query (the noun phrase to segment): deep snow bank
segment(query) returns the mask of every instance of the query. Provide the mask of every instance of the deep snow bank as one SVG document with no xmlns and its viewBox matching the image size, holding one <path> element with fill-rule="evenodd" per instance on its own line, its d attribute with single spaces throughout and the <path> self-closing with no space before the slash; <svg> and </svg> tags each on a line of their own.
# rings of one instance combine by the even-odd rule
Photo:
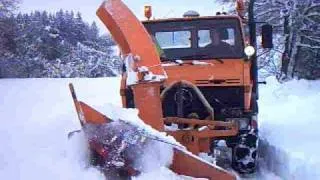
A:
<svg viewBox="0 0 320 180">
<path fill-rule="evenodd" d="M 259 102 L 260 108 L 259 119 L 260 133 L 263 138 L 261 152 L 267 167 L 273 172 L 285 179 L 302 179 L 309 180 L 320 179 L 320 155 L 319 151 L 320 145 L 320 133 L 319 129 L 320 121 L 320 81 L 315 81 L 295 80 L 282 84 L 278 83 L 274 78 L 267 78 L 267 86 L 261 86 L 260 91 L 260 98 Z"/>
<path fill-rule="evenodd" d="M 0 117 L 2 121 L 0 128 L 0 179 L 10 179 L 14 180 L 27 179 L 88 179 L 92 180 L 104 178 L 96 169 L 86 167 L 84 145 L 80 137 L 67 141 L 67 132 L 80 128 L 68 88 L 68 83 L 73 82 L 79 99 L 97 108 L 114 108 L 121 105 L 119 93 L 120 82 L 119 78 L 99 79 L 0 79 Z M 320 157 L 317 151 L 320 146 L 319 116 L 320 98 L 320 81 L 315 82 L 303 81 L 293 81 L 283 84 L 277 83 L 274 79 L 270 78 L 267 85 L 261 87 L 259 105 L 260 103 L 260 112 L 259 116 L 261 135 L 268 140 L 262 153 L 268 168 L 287 179 L 320 179 L 318 169 L 320 169 Z M 185 179 L 185 177 L 178 176 L 163 166 L 156 166 L 135 180 L 150 179 Z M 274 177 L 265 176 L 265 179 L 274 179 Z M 132 114 L 136 114 L 135 110 L 130 110 Z M 114 104 L 106 107 L 105 103 Z M 131 113 L 124 113 L 124 117 Z"/>
<path fill-rule="evenodd" d="M 98 79 L 0 79 L 0 115 L 2 122 L 0 128 L 0 140 L 1 144 L 0 153 L 0 179 L 20 180 L 39 179 L 84 180 L 104 179 L 103 175 L 94 168 L 88 168 L 86 161 L 86 146 L 81 137 L 77 136 L 67 141 L 67 133 L 73 130 L 79 129 L 80 127 L 68 87 L 69 82 L 73 83 L 79 99 L 98 109 L 113 118 L 118 118 L 135 120 L 137 117 L 137 110 L 129 110 L 119 109 L 121 102 L 119 94 L 120 78 L 100 78 Z M 140 163 L 143 169 L 141 176 L 134 178 L 136 180 L 144 180 L 153 178 L 158 179 L 170 179 L 175 180 L 187 178 L 177 175 L 165 167 L 171 159 L 172 154 L 166 144 L 158 143 L 159 147 L 155 146 L 147 149 L 146 156 L 140 159 Z M 152 134 L 157 134 L 150 129 L 148 131 Z"/>
<path fill-rule="evenodd" d="M 27 179 L 85 179 L 102 179 L 103 176 L 93 168 L 87 169 L 84 158 L 85 152 L 79 139 L 71 142 L 67 140 L 67 133 L 72 130 L 78 129 L 79 125 L 68 88 L 68 83 L 73 82 L 79 93 L 79 98 L 89 103 L 100 105 L 105 102 L 114 103 L 120 103 L 120 98 L 117 96 L 109 96 L 118 92 L 116 87 L 120 87 L 118 78 L 110 79 L 96 79 L 92 81 L 85 79 L 7 79 L 0 79 L 0 113 L 2 122 L 0 128 L 0 140 L 1 144 L 0 153 L 0 179 L 10 179 L 14 180 Z"/>
</svg>

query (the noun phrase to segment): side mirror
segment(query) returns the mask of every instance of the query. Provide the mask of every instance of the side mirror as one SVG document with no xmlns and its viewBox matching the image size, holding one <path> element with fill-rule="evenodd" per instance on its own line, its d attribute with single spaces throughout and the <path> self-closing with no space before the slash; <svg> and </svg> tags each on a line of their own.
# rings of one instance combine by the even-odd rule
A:
<svg viewBox="0 0 320 180">
<path fill-rule="evenodd" d="M 273 27 L 271 26 L 272 25 L 266 24 L 262 26 L 262 47 L 265 48 L 273 48 Z"/>
</svg>

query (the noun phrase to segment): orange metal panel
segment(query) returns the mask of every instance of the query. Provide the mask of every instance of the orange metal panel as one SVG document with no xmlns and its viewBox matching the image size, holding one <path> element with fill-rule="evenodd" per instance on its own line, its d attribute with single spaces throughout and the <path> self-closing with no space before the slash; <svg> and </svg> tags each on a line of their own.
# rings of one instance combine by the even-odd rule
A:
<svg viewBox="0 0 320 180">
<path fill-rule="evenodd" d="M 200 152 L 208 152 L 209 149 L 205 149 L 204 147 L 209 147 L 209 141 L 205 140 L 209 138 L 222 137 L 227 137 L 234 136 L 238 134 L 238 128 L 232 128 L 234 129 L 226 130 L 209 130 L 211 129 L 204 130 L 199 132 L 198 130 L 184 130 L 170 131 L 166 131 L 169 135 L 173 136 L 176 140 L 186 147 L 191 152 L 195 154 L 197 154 Z"/>
<path fill-rule="evenodd" d="M 98 124 L 109 123 L 111 120 L 101 113 L 92 108 L 86 104 L 82 102 L 79 102 L 79 104 L 83 113 L 83 115 L 85 119 L 86 123 Z"/>
<path fill-rule="evenodd" d="M 200 152 L 204 152 L 209 153 L 210 151 L 211 140 L 213 139 L 210 138 L 202 138 L 204 139 L 199 139 L 199 148 Z"/>
<path fill-rule="evenodd" d="M 111 121 L 111 119 L 110 119 L 101 113 L 92 108 L 86 104 L 80 101 L 78 101 L 74 88 L 73 84 L 71 83 L 70 82 L 69 87 L 73 100 L 81 126 L 82 126 L 86 123 L 90 123 L 97 124 L 107 123 Z"/>
<path fill-rule="evenodd" d="M 219 62 L 212 60 L 201 60 L 201 62 L 207 62 L 209 65 L 192 65 L 190 60 L 184 62 L 188 64 L 184 64 L 181 66 L 178 65 L 164 66 L 165 71 L 167 72 L 168 78 L 165 82 L 165 87 L 176 81 L 183 80 L 189 81 L 198 86 L 243 86 L 246 77 L 243 76 L 244 70 L 243 64 L 243 60 L 237 59 L 226 59 L 223 64 Z M 208 83 L 214 80 L 226 80 L 225 83 L 218 84 Z"/>
<path fill-rule="evenodd" d="M 113 37 L 120 47 L 123 54 L 127 54 L 131 53 L 134 55 L 138 55 L 141 59 L 137 62 L 136 66 L 144 66 L 148 67 L 150 71 L 154 74 L 161 75 L 166 75 L 160 63 L 160 58 L 158 54 L 155 46 L 150 36 L 142 24 L 121 0 L 108 0 L 103 3 L 96 13 L 109 30 Z"/>
<path fill-rule="evenodd" d="M 208 120 L 190 119 L 181 118 L 175 117 L 168 117 L 162 119 L 166 123 L 187 124 L 194 127 L 195 125 L 202 126 L 202 127 L 206 126 L 211 127 L 199 131 L 199 129 L 186 130 L 166 131 L 169 135 L 173 136 L 176 140 L 186 147 L 191 152 L 195 154 L 202 152 L 209 152 L 210 144 L 210 139 L 217 137 L 222 137 L 235 136 L 238 132 L 238 126 L 236 122 L 228 122 Z"/>
<path fill-rule="evenodd" d="M 248 60 L 248 62 L 244 63 L 244 74 L 243 72 L 244 78 L 245 92 L 244 96 L 245 94 L 245 104 L 244 102 L 245 106 L 245 111 L 249 111 L 251 106 L 251 99 L 253 83 L 251 78 L 250 73 L 251 64 Z"/>
<path fill-rule="evenodd" d="M 230 173 L 211 164 L 207 163 L 191 154 L 188 154 L 178 149 L 175 149 L 174 154 L 173 165 L 172 163 L 171 169 L 176 173 L 185 175 L 198 178 L 206 178 L 210 180 L 235 180 L 236 178 L 235 176 Z"/>
<path fill-rule="evenodd" d="M 186 124 L 196 126 L 194 125 L 206 126 L 210 125 L 212 127 L 219 127 L 232 128 L 237 125 L 235 124 L 237 123 L 231 122 L 218 121 L 212 120 L 207 120 L 191 119 L 176 117 L 167 117 L 162 120 L 166 123 Z"/>
<path fill-rule="evenodd" d="M 122 75 L 120 89 L 120 94 L 122 102 L 122 106 L 123 108 L 127 108 L 126 93 L 125 95 L 126 91 L 125 93 L 126 89 L 126 81 L 127 77 L 126 73 L 123 73 Z"/>
<path fill-rule="evenodd" d="M 162 108 L 160 96 L 160 87 L 161 83 L 159 82 L 155 82 L 151 83 L 141 83 L 132 86 L 133 91 L 134 95 L 134 101 L 135 105 L 139 110 L 139 115 L 142 120 L 147 124 L 156 129 L 160 131 L 163 131 L 164 127 L 164 123 L 162 120 Z"/>
</svg>

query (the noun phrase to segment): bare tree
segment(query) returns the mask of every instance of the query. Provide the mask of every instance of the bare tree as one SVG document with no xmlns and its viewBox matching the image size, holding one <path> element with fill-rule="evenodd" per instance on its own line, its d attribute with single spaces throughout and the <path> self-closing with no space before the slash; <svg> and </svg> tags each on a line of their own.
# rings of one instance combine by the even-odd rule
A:
<svg viewBox="0 0 320 180">
<path fill-rule="evenodd" d="M 283 52 L 281 56 L 281 73 L 284 78 L 290 78 L 294 77 L 312 79 L 320 78 L 320 66 L 318 60 L 320 56 L 318 52 L 320 49 L 320 29 L 319 25 L 320 19 L 320 0 L 255 0 L 255 17 L 257 22 L 267 22 L 273 26 L 276 33 L 283 36 L 284 38 L 276 41 L 276 50 Z M 227 0 L 216 0 L 216 2 L 225 3 L 235 3 L 235 0 L 231 1 Z M 263 60 L 259 59 L 260 62 L 271 62 L 271 60 L 265 59 Z M 267 58 L 269 56 L 262 56 L 263 58 Z M 270 56 L 269 57 L 274 58 L 274 56 Z"/>
</svg>

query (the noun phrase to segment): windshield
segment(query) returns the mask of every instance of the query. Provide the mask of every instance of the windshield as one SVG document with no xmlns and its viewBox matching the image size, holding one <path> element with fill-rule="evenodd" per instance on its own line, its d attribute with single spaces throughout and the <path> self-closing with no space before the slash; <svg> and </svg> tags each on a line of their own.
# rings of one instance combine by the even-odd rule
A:
<svg viewBox="0 0 320 180">
<path fill-rule="evenodd" d="M 161 60 L 175 60 L 180 59 L 184 60 L 193 59 L 202 59 L 225 58 L 240 58 L 244 57 L 243 48 L 244 50 L 242 35 L 240 29 L 240 24 L 238 20 L 233 18 L 227 19 L 202 19 L 190 21 L 177 21 L 171 22 L 167 21 L 161 22 L 146 22 L 145 26 L 160 50 Z"/>
</svg>

